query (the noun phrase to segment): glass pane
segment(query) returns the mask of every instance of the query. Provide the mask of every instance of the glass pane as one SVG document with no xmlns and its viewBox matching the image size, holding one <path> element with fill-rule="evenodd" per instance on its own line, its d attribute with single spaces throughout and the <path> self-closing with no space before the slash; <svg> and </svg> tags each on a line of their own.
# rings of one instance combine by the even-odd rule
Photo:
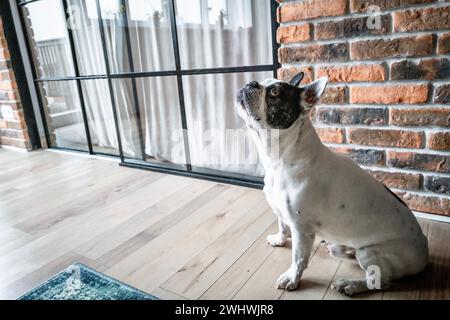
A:
<svg viewBox="0 0 450 320">
<path fill-rule="evenodd" d="M 142 159 L 142 155 L 140 145 L 139 132 L 137 123 L 136 109 L 133 97 L 132 80 L 130 79 L 113 79 L 112 81 L 114 97 L 117 111 L 121 137 L 122 148 L 125 157 L 129 158 Z"/>
<path fill-rule="evenodd" d="M 136 72 L 161 71 L 174 70 L 175 68 L 173 47 L 171 27 L 168 6 L 169 2 L 161 0 L 128 0 L 129 9 L 128 20 L 133 59 L 134 68 Z"/>
<path fill-rule="evenodd" d="M 101 38 L 95 3 L 95 1 L 75 0 L 68 0 L 68 12 L 70 17 L 68 20 L 68 26 L 72 32 L 76 52 L 79 71 L 81 75 L 98 75 L 106 73 Z"/>
<path fill-rule="evenodd" d="M 121 5 L 120 0 L 100 0 L 100 4 L 106 43 L 107 45 L 107 53 L 110 65 L 111 73 L 126 73 L 131 71 L 130 68 L 126 43 L 124 24 L 124 19 L 125 7 Z M 97 11 L 91 10 L 90 16 L 96 17 Z"/>
<path fill-rule="evenodd" d="M 186 163 L 180 113 L 176 77 L 153 77 L 149 78 L 136 78 L 136 86 L 140 111 L 143 141 L 145 153 L 145 157 L 146 161 L 177 164 L 184 164 Z M 115 95 L 120 116 L 122 136 L 122 142 L 124 153 L 129 158 L 142 159 L 138 128 L 134 102 L 132 94 L 132 81 L 129 79 L 113 79 Z"/>
<path fill-rule="evenodd" d="M 252 0 L 194 0 L 190 1 L 176 0 L 178 34 L 182 69 L 189 69 L 242 66 L 272 64 L 271 19 L 270 1 Z"/>
<path fill-rule="evenodd" d="M 119 155 L 118 146 L 114 120 L 107 79 L 101 79 L 99 80 L 84 80 L 81 82 L 90 132 L 91 140 L 94 152 L 115 155 Z"/>
<path fill-rule="evenodd" d="M 254 176 L 262 176 L 263 169 L 259 162 L 256 148 L 248 135 L 243 122 L 235 112 L 235 94 L 245 84 L 253 80 L 259 81 L 273 77 L 273 72 L 260 72 L 258 73 L 242 73 L 186 76 L 183 80 L 191 160 L 193 166 Z"/>
<path fill-rule="evenodd" d="M 33 50 L 33 56 L 35 63 L 37 75 L 41 78 L 67 76 L 74 76 L 73 60 L 71 54 L 70 45 L 67 34 L 64 11 L 62 6 L 59 0 L 43 0 L 28 4 L 22 7 L 30 43 Z M 51 12 L 51 18 L 48 16 Z"/>
<path fill-rule="evenodd" d="M 174 56 L 170 23 L 168 2 L 163 0 L 128 0 L 124 6 L 120 0 L 101 0 L 101 7 L 107 45 L 107 51 L 111 66 L 111 73 L 124 73 L 132 71 L 129 64 L 127 47 L 126 32 L 129 32 L 130 41 L 132 53 L 134 72 L 162 71 L 175 70 Z M 128 8 L 128 13 L 126 17 L 124 15 Z"/>
<path fill-rule="evenodd" d="M 40 83 L 40 88 L 43 99 L 44 109 L 51 140 L 50 142 L 51 146 L 67 148 L 87 151 L 88 149 L 83 121 L 80 103 L 77 90 L 76 81 L 49 81 Z"/>
</svg>

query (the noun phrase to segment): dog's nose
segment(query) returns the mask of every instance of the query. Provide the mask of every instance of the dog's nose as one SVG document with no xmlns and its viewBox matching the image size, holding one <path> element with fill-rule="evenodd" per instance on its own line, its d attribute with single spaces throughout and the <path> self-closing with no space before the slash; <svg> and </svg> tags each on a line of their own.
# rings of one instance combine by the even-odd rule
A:
<svg viewBox="0 0 450 320">
<path fill-rule="evenodd" d="M 248 86 L 250 88 L 259 88 L 261 87 L 257 81 L 253 81 L 249 83 Z"/>
</svg>

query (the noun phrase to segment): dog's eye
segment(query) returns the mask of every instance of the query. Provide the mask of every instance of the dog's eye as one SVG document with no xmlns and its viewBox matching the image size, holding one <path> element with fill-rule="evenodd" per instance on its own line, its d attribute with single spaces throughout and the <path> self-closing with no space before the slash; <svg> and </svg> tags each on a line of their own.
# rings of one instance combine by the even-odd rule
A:
<svg viewBox="0 0 450 320">
<path fill-rule="evenodd" d="M 275 97 L 279 96 L 280 92 L 279 88 L 275 87 L 271 89 L 269 93 L 271 96 Z"/>
</svg>

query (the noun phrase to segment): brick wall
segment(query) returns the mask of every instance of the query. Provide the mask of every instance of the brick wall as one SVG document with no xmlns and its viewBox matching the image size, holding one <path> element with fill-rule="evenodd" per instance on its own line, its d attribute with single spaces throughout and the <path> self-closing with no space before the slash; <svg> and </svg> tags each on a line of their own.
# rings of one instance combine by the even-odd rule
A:
<svg viewBox="0 0 450 320">
<path fill-rule="evenodd" d="M 0 19 L 0 145 L 4 145 L 9 146 L 27 149 L 30 149 L 30 141 L 25 121 L 19 94 L 15 77 L 11 64 L 10 55 L 6 41 L 1 18 Z"/>
<path fill-rule="evenodd" d="M 279 70 L 279 78 L 286 79 L 298 71 L 306 72 L 304 83 L 328 75 L 330 83 L 321 103 L 311 116 L 322 140 L 332 149 L 348 155 L 403 198 L 413 210 L 450 216 L 450 5 L 450 1 L 426 0 L 321 0 L 285 1 L 279 0 L 278 19 L 281 24 L 277 36 L 280 44 L 279 60 L 283 67 Z"/>
</svg>

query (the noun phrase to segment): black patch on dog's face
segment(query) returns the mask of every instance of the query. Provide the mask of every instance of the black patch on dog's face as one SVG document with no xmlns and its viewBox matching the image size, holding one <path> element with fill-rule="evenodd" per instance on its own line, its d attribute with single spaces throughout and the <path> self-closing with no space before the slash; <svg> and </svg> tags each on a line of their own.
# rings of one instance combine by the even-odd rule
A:
<svg viewBox="0 0 450 320">
<path fill-rule="evenodd" d="M 266 114 L 267 112 L 266 122 L 271 128 L 280 129 L 286 129 L 293 125 L 294 123 L 299 117 L 301 113 L 300 98 L 301 89 L 282 82 L 278 82 L 266 88 L 266 103 L 267 107 Z"/>
</svg>

